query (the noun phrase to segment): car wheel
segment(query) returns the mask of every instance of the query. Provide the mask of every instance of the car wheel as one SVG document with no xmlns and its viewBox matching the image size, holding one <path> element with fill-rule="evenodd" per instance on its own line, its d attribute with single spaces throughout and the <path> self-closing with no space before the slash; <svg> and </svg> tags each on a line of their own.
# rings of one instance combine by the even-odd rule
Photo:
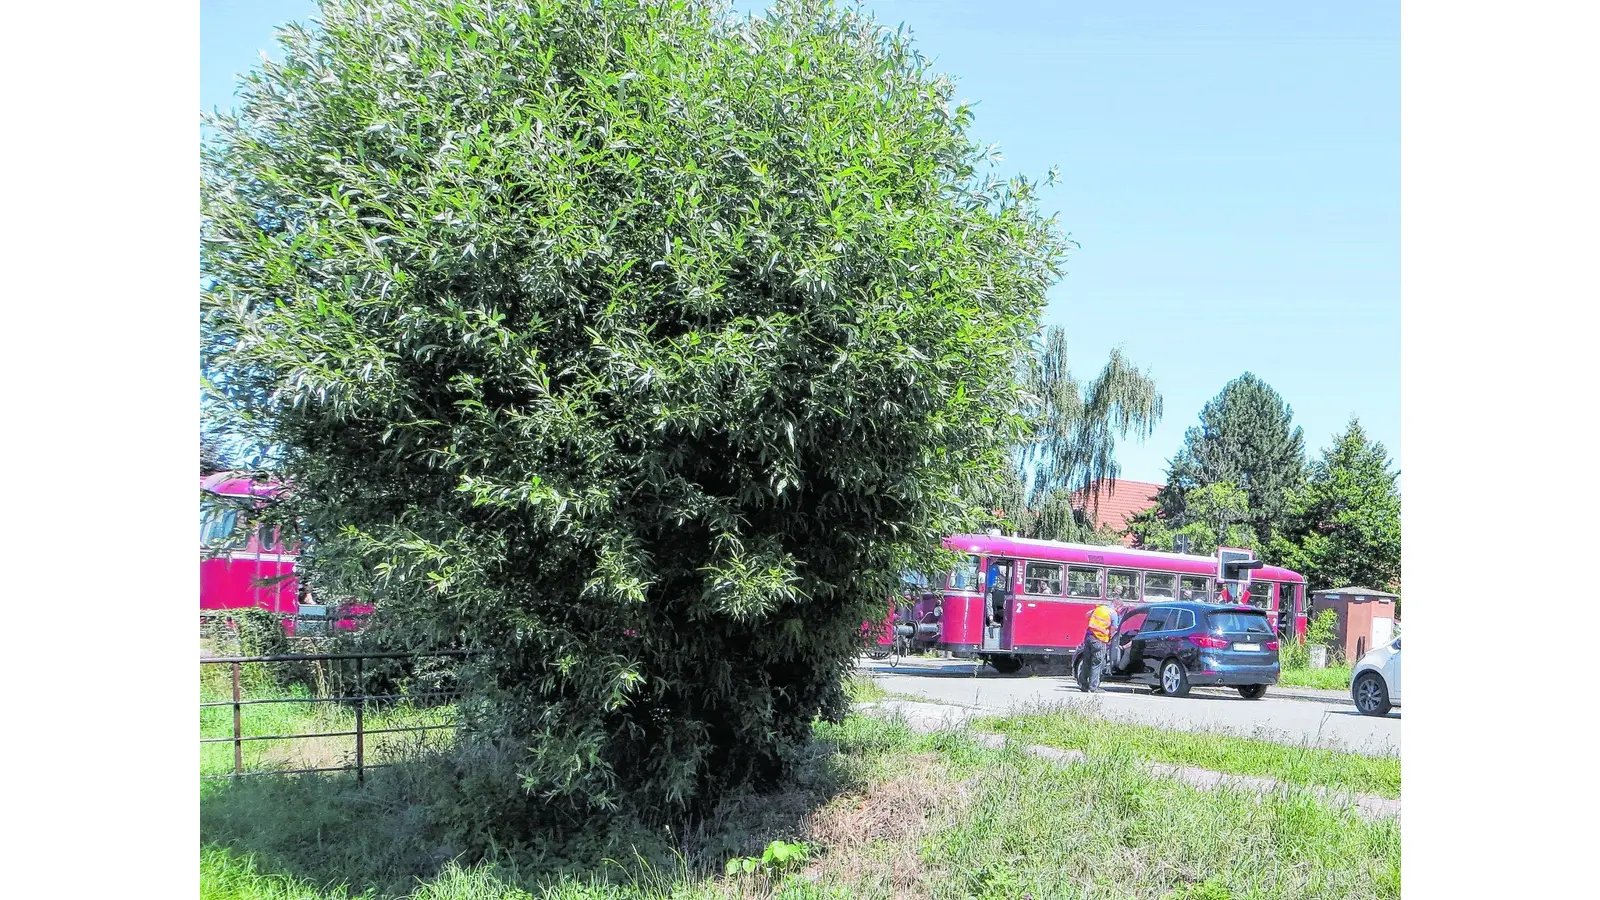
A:
<svg viewBox="0 0 1600 900">
<path fill-rule="evenodd" d="M 1375 672 L 1368 671 L 1358 676 L 1352 686 L 1352 696 L 1358 711 L 1365 715 L 1380 716 L 1386 715 L 1392 708 L 1387 689 L 1381 677 Z"/>
<path fill-rule="evenodd" d="M 1237 687 L 1238 692 L 1244 699 L 1251 700 L 1256 700 L 1264 696 L 1267 686 L 1258 684 L 1259 685 L 1243 685 Z"/>
<path fill-rule="evenodd" d="M 1023 666 L 1023 661 L 1014 656 L 1006 655 L 992 655 L 986 657 L 986 661 L 1001 674 L 1013 674 L 1019 671 Z"/>
<path fill-rule="evenodd" d="M 1163 663 L 1160 670 L 1160 684 L 1161 692 L 1167 696 L 1176 697 L 1184 697 L 1189 691 L 1190 686 L 1186 671 L 1181 661 L 1175 658 L 1170 658 Z"/>
<path fill-rule="evenodd" d="M 1077 686 L 1081 692 L 1088 692 L 1090 687 L 1089 676 L 1089 670 L 1090 664 L 1089 660 L 1085 657 L 1080 656 L 1074 668 L 1074 675 Z"/>
</svg>

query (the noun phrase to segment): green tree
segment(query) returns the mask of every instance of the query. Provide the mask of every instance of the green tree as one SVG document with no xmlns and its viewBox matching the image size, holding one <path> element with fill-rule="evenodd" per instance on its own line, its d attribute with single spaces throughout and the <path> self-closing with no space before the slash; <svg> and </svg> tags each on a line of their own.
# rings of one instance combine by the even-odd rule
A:
<svg viewBox="0 0 1600 900">
<path fill-rule="evenodd" d="M 902 35 L 827 2 L 782 2 L 767 15 L 739 20 L 708 4 L 594 0 L 461 4 L 437 0 L 324 0 L 318 29 L 288 28 L 282 62 L 264 62 L 243 83 L 241 113 L 215 118 L 216 140 L 203 150 L 203 358 L 231 427 L 275 453 L 273 468 L 294 487 L 271 513 L 315 538 L 307 560 L 327 594 L 368 597 L 418 648 L 461 643 L 485 651 L 464 668 L 462 753 L 482 790 L 475 814 L 501 822 L 580 821 L 599 808 L 702 809 L 728 787 L 775 778 L 816 717 L 841 715 L 862 621 L 879 618 L 907 560 L 970 522 L 970 498 L 1001 475 L 1017 424 L 1014 370 L 1067 250 L 1054 221 L 1039 215 L 1032 183 L 992 176 L 992 155 L 968 136 L 973 113 Z M 493 776 L 515 770 L 524 792 Z"/>
<path fill-rule="evenodd" d="M 1398 587 L 1401 569 L 1401 498 L 1396 484 L 1398 473 L 1390 471 L 1390 461 L 1383 444 L 1371 441 L 1355 417 L 1313 465 L 1307 483 L 1291 497 L 1289 532 L 1274 542 L 1274 556 L 1307 576 L 1313 590 L 1350 586 L 1385 589 Z"/>
<path fill-rule="evenodd" d="M 1152 433 L 1162 414 L 1162 399 L 1152 378 L 1134 366 L 1116 349 L 1096 377 L 1084 384 L 1070 372 L 1066 330 L 1052 325 L 1019 361 L 1018 376 L 1024 388 L 1019 410 L 1026 428 L 1005 483 L 990 498 L 990 505 L 1003 509 L 1015 533 L 1025 537 L 1056 540 L 1116 543 L 1115 533 L 1097 533 L 1092 520 L 1102 490 L 1113 484 L 1120 471 L 1115 457 L 1118 439 L 1144 440 Z M 1083 494 L 1082 502 L 1074 503 L 1074 494 Z"/>
<path fill-rule="evenodd" d="M 1199 425 L 1186 430 L 1184 446 L 1170 463 L 1167 485 L 1158 497 L 1165 517 L 1180 526 L 1187 522 L 1186 499 L 1192 489 L 1226 482 L 1244 490 L 1248 498 L 1248 522 L 1260 542 L 1268 542 L 1287 520 L 1289 494 L 1305 481 L 1305 460 L 1303 430 L 1292 424 L 1292 410 L 1267 383 L 1248 372 L 1228 384 L 1202 408 Z"/>
<path fill-rule="evenodd" d="M 1249 523 L 1250 512 L 1247 494 L 1231 483 L 1223 482 L 1192 488 L 1184 496 L 1185 519 L 1181 523 L 1162 517 L 1159 505 L 1143 511 L 1130 518 L 1128 532 L 1134 536 L 1136 547 L 1174 551 L 1178 535 L 1188 536 L 1189 552 L 1204 555 L 1214 554 L 1220 546 L 1260 550 L 1260 543 Z"/>
</svg>

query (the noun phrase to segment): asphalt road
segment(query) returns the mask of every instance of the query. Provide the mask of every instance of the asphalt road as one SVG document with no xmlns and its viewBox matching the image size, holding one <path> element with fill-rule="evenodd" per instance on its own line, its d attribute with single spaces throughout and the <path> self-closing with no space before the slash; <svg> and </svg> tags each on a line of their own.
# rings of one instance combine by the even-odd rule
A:
<svg viewBox="0 0 1600 900">
<path fill-rule="evenodd" d="M 1110 719 L 1190 731 L 1216 731 L 1293 745 L 1310 745 L 1374 755 L 1400 755 L 1400 709 L 1384 717 L 1362 716 L 1349 703 L 1275 697 L 1271 688 L 1262 700 L 1246 701 L 1231 689 L 1194 688 L 1186 698 L 1171 698 L 1153 694 L 1148 687 L 1106 683 L 1104 694 L 1083 694 L 1067 674 L 1000 675 L 991 668 L 965 660 L 905 659 L 897 665 L 863 659 L 859 668 L 892 694 L 920 697 L 934 702 L 999 711 L 1020 711 L 1051 706 L 1079 708 Z"/>
</svg>

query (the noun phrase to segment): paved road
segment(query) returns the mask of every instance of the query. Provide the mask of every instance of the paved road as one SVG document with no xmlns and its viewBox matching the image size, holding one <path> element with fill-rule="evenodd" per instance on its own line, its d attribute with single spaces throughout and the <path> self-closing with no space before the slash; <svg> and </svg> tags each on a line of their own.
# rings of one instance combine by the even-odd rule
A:
<svg viewBox="0 0 1600 900">
<path fill-rule="evenodd" d="M 1148 687 L 1108 684 L 1104 694 L 1093 695 L 1080 692 L 1072 678 L 1064 674 L 1003 676 L 986 666 L 976 666 L 969 660 L 902 659 L 898 666 L 862 659 L 860 669 L 890 693 L 923 697 L 937 702 L 1002 711 L 1058 705 L 1080 708 L 1111 719 L 1191 731 L 1219 731 L 1294 745 L 1313 745 L 1375 755 L 1400 755 L 1400 710 L 1395 710 L 1386 717 L 1362 716 L 1348 703 L 1274 697 L 1271 688 L 1262 700 L 1246 701 L 1231 689 L 1194 689 L 1185 699 L 1153 695 Z"/>
</svg>

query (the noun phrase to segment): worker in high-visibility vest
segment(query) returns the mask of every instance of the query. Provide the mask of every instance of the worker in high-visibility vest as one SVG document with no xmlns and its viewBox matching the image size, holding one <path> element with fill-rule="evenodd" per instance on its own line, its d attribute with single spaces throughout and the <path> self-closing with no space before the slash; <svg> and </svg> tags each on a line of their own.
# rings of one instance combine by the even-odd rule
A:
<svg viewBox="0 0 1600 900">
<path fill-rule="evenodd" d="M 1089 665 L 1088 692 L 1103 692 L 1100 683 L 1109 659 L 1110 645 L 1116 631 L 1118 616 L 1117 611 L 1110 606 L 1101 604 L 1092 611 L 1089 617 L 1084 643 L 1089 652 Z"/>
</svg>

